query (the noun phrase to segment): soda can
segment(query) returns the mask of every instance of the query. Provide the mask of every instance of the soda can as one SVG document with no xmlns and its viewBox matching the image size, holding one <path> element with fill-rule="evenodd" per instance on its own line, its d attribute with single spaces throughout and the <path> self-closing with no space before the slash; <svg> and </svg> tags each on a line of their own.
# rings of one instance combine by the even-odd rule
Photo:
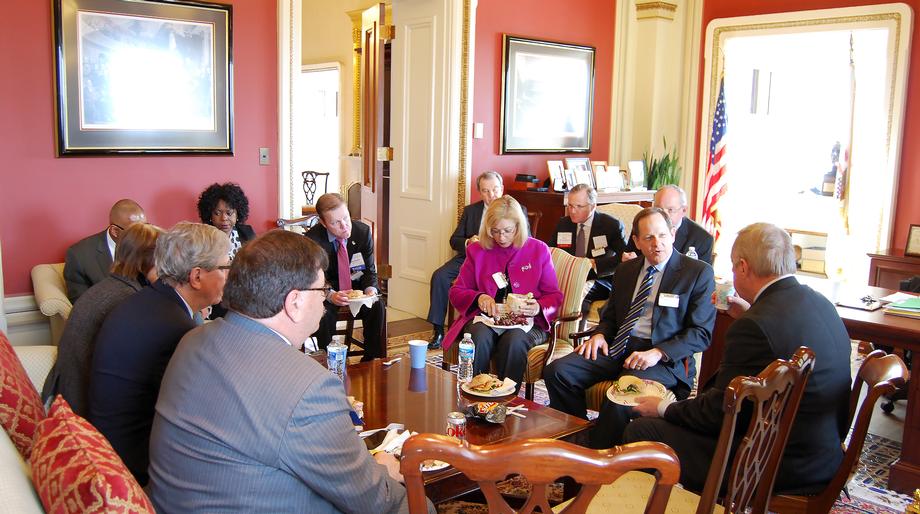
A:
<svg viewBox="0 0 920 514">
<path fill-rule="evenodd" d="M 466 439 L 466 418 L 464 414 L 460 412 L 450 412 L 447 416 L 447 421 L 446 434 L 459 440 L 462 441 Z"/>
</svg>

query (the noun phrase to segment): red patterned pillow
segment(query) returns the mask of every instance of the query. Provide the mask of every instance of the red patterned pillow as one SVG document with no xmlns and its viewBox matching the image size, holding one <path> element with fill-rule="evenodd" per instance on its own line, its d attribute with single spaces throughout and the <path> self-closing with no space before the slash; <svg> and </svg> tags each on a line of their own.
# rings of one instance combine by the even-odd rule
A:
<svg viewBox="0 0 920 514">
<path fill-rule="evenodd" d="M 33 482 L 46 511 L 50 514 L 77 513 L 155 513 L 154 509 L 147 496 L 102 434 L 97 431 L 89 422 L 75 414 L 62 396 L 58 395 L 51 406 L 48 417 L 38 425 L 31 460 Z"/>
<path fill-rule="evenodd" d="M 40 397 L 4 333 L 0 331 L 0 423 L 24 459 L 28 459 L 32 448 L 33 438 L 37 425 L 44 417 L 44 411 Z"/>
</svg>

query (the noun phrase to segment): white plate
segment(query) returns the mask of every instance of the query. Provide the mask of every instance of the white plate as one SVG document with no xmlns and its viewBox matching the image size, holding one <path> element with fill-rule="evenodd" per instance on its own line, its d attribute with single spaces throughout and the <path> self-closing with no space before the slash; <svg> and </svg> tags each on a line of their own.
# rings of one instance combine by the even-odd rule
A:
<svg viewBox="0 0 920 514">
<path fill-rule="evenodd" d="M 445 462 L 433 459 L 428 459 L 430 460 L 423 461 L 420 467 L 421 471 L 426 472 L 440 470 L 446 468 L 450 465 Z"/>
<path fill-rule="evenodd" d="M 647 379 L 642 379 L 646 385 L 646 389 L 642 393 L 634 394 L 627 394 L 616 391 L 615 385 L 611 385 L 607 390 L 606 395 L 609 400 L 620 405 L 629 406 L 637 406 L 636 398 L 646 396 L 656 396 L 665 399 L 676 400 L 673 392 L 667 389 L 659 382 Z"/>
<path fill-rule="evenodd" d="M 354 298 L 350 298 L 349 297 L 348 302 L 362 302 L 369 299 L 374 298 L 375 298 L 379 295 L 373 294 L 375 295 L 364 295 L 360 297 Z"/>
<path fill-rule="evenodd" d="M 494 320 L 490 317 L 486 316 L 479 316 L 478 319 L 482 321 L 482 323 L 491 328 L 504 329 L 512 329 L 519 328 L 525 331 L 529 331 L 533 326 L 533 317 L 526 318 L 529 320 L 526 324 L 518 325 L 497 325 Z"/>
<path fill-rule="evenodd" d="M 463 391 L 474 396 L 492 398 L 506 396 L 512 394 L 517 383 L 506 377 L 501 387 L 487 392 L 476 391 L 468 387 L 468 383 L 462 383 L 461 388 Z"/>
</svg>

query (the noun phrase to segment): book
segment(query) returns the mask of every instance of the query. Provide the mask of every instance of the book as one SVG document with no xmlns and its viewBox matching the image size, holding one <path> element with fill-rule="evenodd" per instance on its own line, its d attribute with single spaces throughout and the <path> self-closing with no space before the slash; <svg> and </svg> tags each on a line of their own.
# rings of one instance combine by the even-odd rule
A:
<svg viewBox="0 0 920 514">
<path fill-rule="evenodd" d="M 802 249 L 802 260 L 812 260 L 825 261 L 826 249 L 822 247 L 807 247 Z"/>
<path fill-rule="evenodd" d="M 810 272 L 815 273 L 819 273 L 823 274 L 825 271 L 825 264 L 823 260 L 802 259 L 801 263 L 801 267 L 802 271 Z"/>
<path fill-rule="evenodd" d="M 920 319 L 920 297 L 913 297 L 888 304 L 884 309 L 884 313 L 917 319 Z"/>
</svg>

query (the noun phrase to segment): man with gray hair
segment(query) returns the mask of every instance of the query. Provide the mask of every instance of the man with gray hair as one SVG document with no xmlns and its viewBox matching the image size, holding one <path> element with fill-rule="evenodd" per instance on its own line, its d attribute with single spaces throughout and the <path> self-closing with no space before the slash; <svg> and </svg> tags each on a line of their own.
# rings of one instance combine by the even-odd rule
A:
<svg viewBox="0 0 920 514">
<path fill-rule="evenodd" d="M 797 281 L 794 250 L 789 235 L 778 226 L 757 222 L 740 231 L 731 251 L 736 297 L 729 297 L 729 314 L 736 319 L 726 333 L 724 355 L 718 371 L 695 398 L 674 402 L 646 397 L 634 409 L 643 417 L 630 423 L 624 434 L 625 442 L 648 440 L 664 442 L 674 448 L 680 459 L 682 484 L 693 490 L 701 490 L 713 456 L 724 413 L 722 408 L 725 389 L 734 377 L 756 375 L 775 359 L 789 359 L 799 346 L 807 346 L 815 352 L 815 367 L 809 379 L 789 436 L 775 484 L 775 492 L 789 494 L 814 494 L 822 491 L 837 469 L 843 457 L 841 443 L 848 430 L 848 402 L 850 391 L 850 339 L 836 309 L 825 297 Z M 739 428 L 743 430 L 751 415 L 743 410 Z"/>
<path fill-rule="evenodd" d="M 714 238 L 703 227 L 687 217 L 687 195 L 683 189 L 675 185 L 664 185 L 654 195 L 653 206 L 661 208 L 667 213 L 672 225 L 676 231 L 673 245 L 676 250 L 684 254 L 688 252 L 689 248 L 693 247 L 698 259 L 713 265 L 713 253 Z M 633 259 L 637 254 L 634 246 L 630 244 L 629 251 L 623 254 L 623 260 Z"/>
<path fill-rule="evenodd" d="M 567 197 L 566 216 L 560 218 L 548 246 L 560 248 L 577 257 L 584 257 L 590 259 L 592 267 L 587 279 L 593 281 L 593 285 L 584 298 L 582 305 L 582 313 L 588 313 L 592 302 L 609 298 L 612 285 L 610 280 L 626 247 L 624 225 L 612 215 L 596 211 L 597 194 L 593 187 L 585 184 L 578 184 L 570 190 Z"/>
<path fill-rule="evenodd" d="M 460 268 L 466 257 L 466 246 L 479 240 L 479 234 L 485 209 L 494 200 L 503 196 L 503 180 L 501 175 L 494 171 L 486 171 L 477 177 L 476 185 L 482 199 L 464 207 L 460 220 L 449 241 L 450 245 L 457 253 L 433 273 L 430 284 L 430 305 L 427 319 L 433 326 L 433 337 L 428 347 L 434 349 L 440 348 L 443 340 L 445 318 L 448 306 L 448 293 L 451 285 L 458 275 Z M 526 218 L 527 214 L 526 206 L 520 205 Z"/>
<path fill-rule="evenodd" d="M 235 256 L 224 294 L 230 311 L 226 316 L 188 333 L 180 342 L 163 378 L 151 435 L 149 496 L 159 512 L 236 512 L 387 513 L 408 510 L 397 458 L 383 451 L 372 457 L 354 430 L 342 383 L 320 364 L 297 350 L 319 325 L 328 289 L 324 272 L 328 265 L 327 252 L 312 240 L 286 231 L 274 230 L 251 241 Z"/>
<path fill-rule="evenodd" d="M 147 484 L 148 446 L 155 405 L 163 374 L 176 346 L 183 335 L 198 324 L 200 310 L 220 302 L 229 267 L 229 238 L 214 226 L 181 221 L 157 239 L 155 257 L 158 281 L 126 299 L 107 316 L 96 338 L 90 375 L 89 406 L 89 420 L 108 440 L 141 485 Z"/>
</svg>

